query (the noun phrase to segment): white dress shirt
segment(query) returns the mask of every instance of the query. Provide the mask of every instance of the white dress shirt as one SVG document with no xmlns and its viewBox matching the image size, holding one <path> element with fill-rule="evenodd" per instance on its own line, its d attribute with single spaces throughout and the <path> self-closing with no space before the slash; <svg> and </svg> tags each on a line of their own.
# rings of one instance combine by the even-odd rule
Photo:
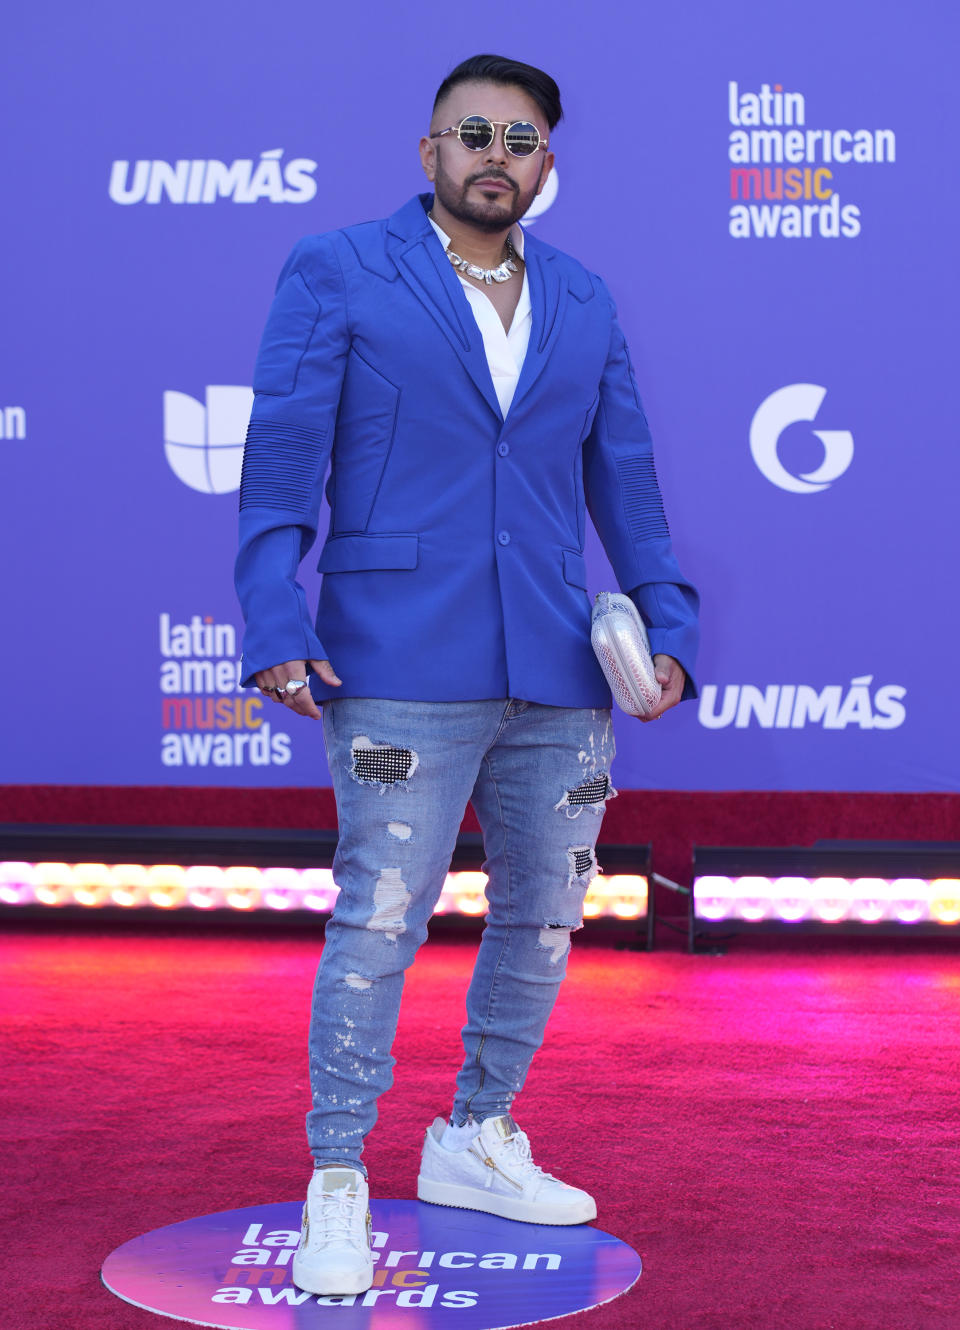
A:
<svg viewBox="0 0 960 1330">
<path fill-rule="evenodd" d="M 505 419 L 513 399 L 528 346 L 532 321 L 532 312 L 526 268 L 524 265 L 522 291 L 509 330 L 505 330 L 503 323 L 493 304 L 484 291 L 457 271 L 481 334 L 488 365 L 502 413 Z M 524 252 L 524 232 L 517 222 L 509 231 L 509 237 L 521 259 Z M 450 238 L 430 216 L 428 219 L 446 250 L 450 243 Z"/>
</svg>

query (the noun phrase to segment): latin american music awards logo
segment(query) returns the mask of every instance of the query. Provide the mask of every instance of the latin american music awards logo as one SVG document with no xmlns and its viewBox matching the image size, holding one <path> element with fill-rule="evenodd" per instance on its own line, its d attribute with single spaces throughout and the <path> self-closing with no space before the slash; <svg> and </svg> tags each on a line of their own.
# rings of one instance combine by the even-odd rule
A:
<svg viewBox="0 0 960 1330">
<path fill-rule="evenodd" d="M 862 232 L 861 206 L 841 197 L 841 189 L 856 181 L 859 167 L 896 164 L 896 136 L 892 128 L 834 128 L 809 126 L 805 94 L 764 82 L 757 91 L 742 91 L 737 80 L 728 82 L 729 160 L 729 235 L 737 239 L 764 238 L 810 239 L 857 238 Z"/>
<path fill-rule="evenodd" d="M 372 1287 L 366 1293 L 322 1296 L 301 1291 L 292 1281 L 290 1265 L 299 1240 L 302 1202 L 286 1202 L 212 1214 L 161 1228 L 125 1243 L 108 1256 L 100 1273 L 106 1288 L 129 1303 L 180 1320 L 232 1330 L 293 1330 L 334 1320 L 339 1330 L 464 1330 L 500 1330 L 550 1319 L 601 1305 L 631 1288 L 641 1274 L 642 1260 L 632 1248 L 611 1235 L 588 1225 L 558 1226 L 517 1223 L 486 1214 L 408 1201 L 371 1201 L 375 1269 Z"/>
</svg>

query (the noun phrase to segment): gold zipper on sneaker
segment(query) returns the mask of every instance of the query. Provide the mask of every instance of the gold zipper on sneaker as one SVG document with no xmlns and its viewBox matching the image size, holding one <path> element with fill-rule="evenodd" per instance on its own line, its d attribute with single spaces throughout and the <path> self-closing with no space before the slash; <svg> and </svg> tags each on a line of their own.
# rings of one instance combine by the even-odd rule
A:
<svg viewBox="0 0 960 1330">
<path fill-rule="evenodd" d="M 488 1167 L 495 1171 L 517 1190 L 523 1191 L 522 1184 L 518 1183 L 511 1178 L 502 1170 L 498 1166 L 490 1156 L 485 1157 L 471 1145 L 469 1148 L 476 1158 L 480 1159 Z"/>
</svg>

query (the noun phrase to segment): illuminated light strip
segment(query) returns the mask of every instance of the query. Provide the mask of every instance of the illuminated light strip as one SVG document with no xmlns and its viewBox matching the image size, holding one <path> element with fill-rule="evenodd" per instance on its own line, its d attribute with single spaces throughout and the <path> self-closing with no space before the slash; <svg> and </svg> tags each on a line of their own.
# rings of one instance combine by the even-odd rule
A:
<svg viewBox="0 0 960 1330">
<path fill-rule="evenodd" d="M 790 876 L 774 878 L 759 876 L 730 877 L 704 875 L 694 879 L 694 917 L 705 922 L 749 922 L 777 921 L 791 923 L 814 922 L 831 924 L 852 923 L 930 923 L 948 925 L 960 924 L 960 878 L 917 879 L 913 878 L 884 879 L 869 876 L 853 879 L 830 877 L 813 878 Z"/>
<path fill-rule="evenodd" d="M 329 913 L 339 892 L 329 868 L 152 865 L 87 863 L 83 864 L 7 862 L 0 862 L 0 905 L 82 906 L 89 909 L 115 905 L 128 909 L 200 910 L 227 909 L 248 913 L 257 910 L 286 911 L 300 909 Z M 646 916 L 649 881 L 643 875 L 596 875 L 587 890 L 583 910 L 585 919 L 605 917 L 629 920 Z M 447 874 L 436 913 L 479 917 L 487 912 L 485 873 L 461 871 Z"/>
</svg>

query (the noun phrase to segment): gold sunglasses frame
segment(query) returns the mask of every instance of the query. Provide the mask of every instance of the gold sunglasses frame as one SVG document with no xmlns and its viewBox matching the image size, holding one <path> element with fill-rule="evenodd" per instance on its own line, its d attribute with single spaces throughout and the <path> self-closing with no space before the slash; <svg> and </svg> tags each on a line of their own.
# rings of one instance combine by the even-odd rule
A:
<svg viewBox="0 0 960 1330">
<path fill-rule="evenodd" d="M 437 138 L 456 133 L 458 140 L 465 149 L 474 152 L 481 152 L 488 151 L 496 141 L 495 129 L 499 126 L 504 128 L 503 142 L 505 150 L 512 156 L 520 158 L 531 156 L 540 149 L 548 150 L 549 140 L 543 138 L 537 126 L 533 125 L 538 135 L 538 143 L 531 153 L 521 154 L 512 152 L 506 142 L 506 130 L 514 125 L 525 124 L 532 124 L 532 122 L 519 120 L 508 122 L 494 121 L 485 116 L 480 116 L 474 112 L 462 118 L 457 125 L 448 127 L 443 130 L 430 134 L 430 138 Z M 490 144 L 482 148 L 475 148 L 464 142 L 460 132 L 467 120 L 483 119 L 494 128 L 494 136 Z"/>
</svg>

